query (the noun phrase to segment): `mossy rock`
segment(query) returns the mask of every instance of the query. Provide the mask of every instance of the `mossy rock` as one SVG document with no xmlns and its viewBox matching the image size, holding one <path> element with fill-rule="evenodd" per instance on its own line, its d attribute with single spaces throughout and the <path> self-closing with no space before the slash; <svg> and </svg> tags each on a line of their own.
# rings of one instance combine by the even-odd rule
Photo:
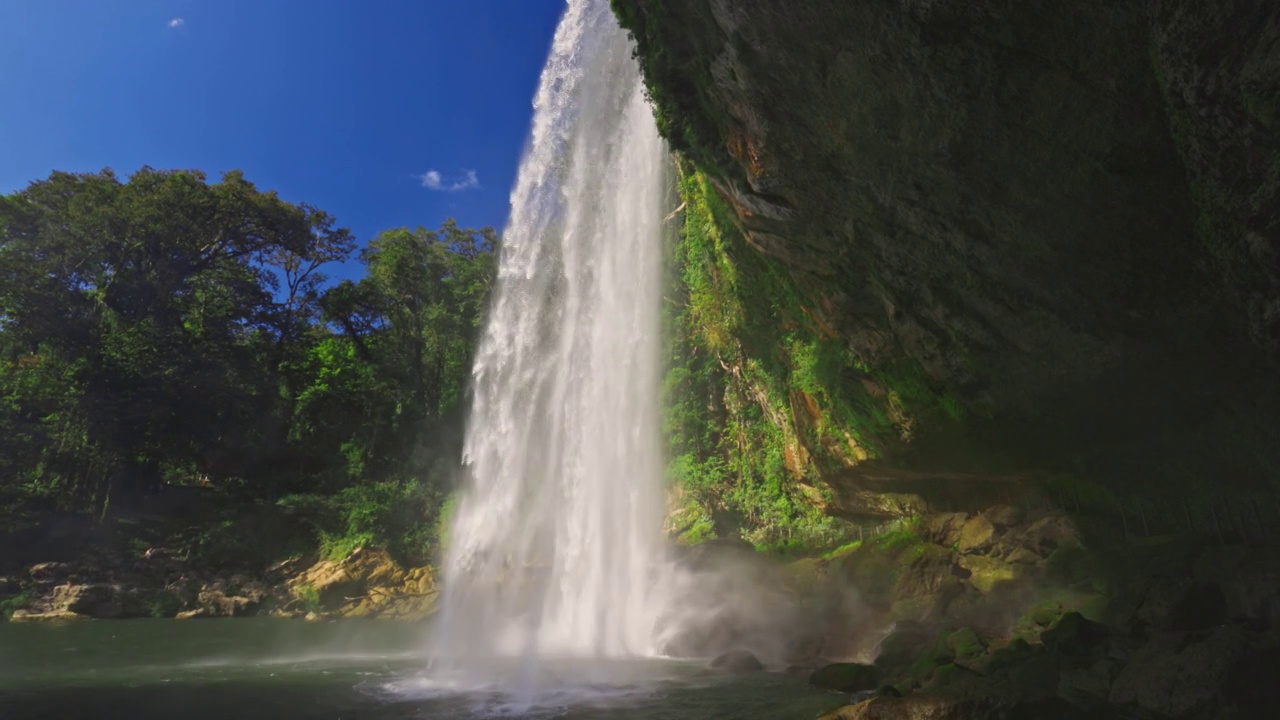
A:
<svg viewBox="0 0 1280 720">
<path fill-rule="evenodd" d="M 971 573 L 968 582 L 976 589 L 985 594 L 992 592 L 999 584 L 1016 581 L 1020 577 L 1021 571 L 1019 567 L 988 556 L 969 555 L 962 558 L 960 565 Z"/>
<path fill-rule="evenodd" d="M 815 687 L 853 693 L 876 689 L 879 685 L 879 673 L 874 666 L 855 663 L 835 663 L 823 667 L 814 672 L 808 682 Z"/>
<path fill-rule="evenodd" d="M 983 655 L 988 647 L 986 643 L 972 628 L 963 628 L 946 635 L 945 644 L 955 662 L 968 663 Z"/>
<path fill-rule="evenodd" d="M 1040 637 L 1042 642 L 1049 651 L 1072 656 L 1086 655 L 1090 653 L 1107 639 L 1109 631 L 1106 626 L 1086 619 L 1078 612 L 1073 611 L 1065 614 L 1050 628 L 1042 633 Z"/>
<path fill-rule="evenodd" d="M 928 683 L 932 678 L 939 665 L 932 657 L 923 657 L 918 659 L 910 665 L 906 672 L 907 678 L 916 686 L 922 686 Z"/>
<path fill-rule="evenodd" d="M 1018 667 L 1037 654 L 1037 650 L 1023 638 L 1015 638 L 1007 646 L 993 650 L 987 656 L 980 670 L 985 674 L 992 675 L 1004 673 Z"/>
<path fill-rule="evenodd" d="M 881 641 L 879 653 L 874 663 L 880 669 L 904 666 L 928 655 L 932 647 L 932 636 L 914 623 L 898 623 L 897 628 Z"/>
<path fill-rule="evenodd" d="M 1046 560 L 1046 578 L 1067 587 L 1088 588 L 1094 589 L 1099 580 L 1100 570 L 1095 560 L 1087 550 L 1077 545 L 1064 545 L 1051 552 Z"/>
<path fill-rule="evenodd" d="M 1045 628 L 1049 627 L 1063 615 L 1065 611 L 1060 602 L 1050 600 L 1039 603 L 1031 608 L 1023 617 L 1028 621 Z"/>
<path fill-rule="evenodd" d="M 950 663 L 935 668 L 926 686 L 929 690 L 948 686 L 960 681 L 979 676 L 975 672 L 961 665 Z"/>
<path fill-rule="evenodd" d="M 1062 662 L 1056 654 L 1045 652 L 1032 652 L 1008 669 L 1007 677 L 1018 688 L 1018 694 L 1028 700 L 1048 699 L 1057 693 Z"/>
<path fill-rule="evenodd" d="M 150 617 L 157 618 L 173 618 L 183 609 L 182 599 L 174 592 L 165 590 L 157 593 L 148 599 L 146 603 L 146 609 Z"/>
<path fill-rule="evenodd" d="M 889 684 L 883 684 L 876 691 L 876 697 L 893 698 L 903 697 L 904 693 L 897 686 Z"/>
</svg>

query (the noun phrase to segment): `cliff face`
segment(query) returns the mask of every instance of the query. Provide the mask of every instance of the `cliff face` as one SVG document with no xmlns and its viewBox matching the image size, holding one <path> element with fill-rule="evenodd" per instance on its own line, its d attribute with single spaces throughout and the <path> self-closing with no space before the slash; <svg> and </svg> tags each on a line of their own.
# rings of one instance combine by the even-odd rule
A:
<svg viewBox="0 0 1280 720">
<path fill-rule="evenodd" d="M 783 380 L 774 402 L 810 470 L 791 468 L 793 477 L 818 476 L 851 498 L 874 466 L 928 468 L 937 473 L 1049 470 L 1142 488 L 1262 487 L 1276 475 L 1276 378 L 1280 336 L 1280 6 L 1265 0 L 1163 0 L 1108 2 L 881 0 L 614 0 L 616 12 L 635 39 L 661 129 L 685 157 L 685 176 L 698 172 L 732 210 L 720 231 L 738 235 L 774 269 L 763 282 L 790 288 L 772 306 L 745 312 L 719 353 L 728 376 L 772 351 Z M 804 332 L 826 360 L 825 385 L 797 394 L 798 353 L 773 351 L 759 335 L 771 326 L 776 344 Z M 825 422 L 851 438 L 839 451 L 811 431 Z M 743 287 L 747 296 L 768 295 L 761 287 Z"/>
</svg>

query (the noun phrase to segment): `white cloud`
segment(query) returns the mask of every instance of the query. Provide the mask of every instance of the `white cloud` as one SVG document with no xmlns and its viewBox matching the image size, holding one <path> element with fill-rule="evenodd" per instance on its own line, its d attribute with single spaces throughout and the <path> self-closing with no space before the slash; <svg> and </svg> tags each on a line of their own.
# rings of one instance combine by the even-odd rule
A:
<svg viewBox="0 0 1280 720">
<path fill-rule="evenodd" d="M 185 24 L 185 20 L 180 17 L 176 17 L 169 20 L 167 24 L 169 28 L 174 29 L 181 27 Z"/>
<path fill-rule="evenodd" d="M 421 180 L 422 187 L 435 191 L 452 192 L 463 191 L 473 189 L 478 189 L 480 185 L 476 171 L 467 169 L 462 176 L 451 178 L 445 178 L 438 170 L 430 170 L 417 177 Z"/>
</svg>

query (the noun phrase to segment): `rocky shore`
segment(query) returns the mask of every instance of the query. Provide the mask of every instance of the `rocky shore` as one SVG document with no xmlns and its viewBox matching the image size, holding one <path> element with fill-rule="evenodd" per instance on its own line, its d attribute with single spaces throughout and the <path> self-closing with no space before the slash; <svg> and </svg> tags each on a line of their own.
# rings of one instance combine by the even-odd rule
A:
<svg viewBox="0 0 1280 720">
<path fill-rule="evenodd" d="M 1280 700 L 1273 680 L 1280 669 L 1280 562 L 1269 545 L 1224 544 L 1215 538 L 1187 536 L 1115 537 L 1055 511 L 996 506 L 979 513 L 936 513 L 913 519 L 892 532 L 819 556 L 780 562 L 734 543 L 713 543 L 688 550 L 682 559 L 695 592 L 686 598 L 682 632 L 664 636 L 666 654 L 716 658 L 711 666 L 728 673 L 775 669 L 806 674 L 814 686 L 849 695 L 849 704 L 828 716 L 828 720 L 887 718 L 1121 718 L 1250 718 Z M 431 613 L 438 589 L 431 567 L 404 568 L 382 549 L 361 548 L 340 561 L 295 556 L 255 574 L 207 572 L 157 548 L 130 562 L 108 554 L 65 563 L 39 562 L 19 575 L 0 579 L 0 598 L 18 622 L 144 617 L 211 618 L 266 616 L 310 619 L 353 618 L 425 619 Z"/>
<path fill-rule="evenodd" d="M 404 568 L 382 549 L 361 548 L 339 561 L 300 556 L 277 563 L 257 573 L 219 571 L 196 566 L 158 547 L 131 561 L 113 552 L 69 562 L 36 563 L 19 575 L 0 578 L 0 600 L 7 604 L 13 622 L 26 622 L 155 617 L 185 619 L 242 617 L 259 615 L 320 619 L 341 617 L 419 619 L 429 615 L 437 592 L 431 567 Z"/>
<path fill-rule="evenodd" d="M 808 673 L 812 685 L 848 694 L 851 702 L 826 720 L 929 718 L 933 719 L 1018 718 L 1251 718 L 1280 701 L 1280 693 L 1272 680 L 1280 670 L 1280 562 L 1268 546 L 1225 545 L 1197 537 L 1154 537 L 1127 540 L 1090 529 L 1084 533 L 1070 517 L 1048 512 L 1029 515 L 1006 505 L 975 514 L 947 513 L 926 516 L 901 531 L 821 558 L 792 562 L 782 578 L 808 622 L 795 628 L 780 660 L 790 671 Z M 740 653 L 747 648 L 770 660 L 750 617 L 728 615 L 714 636 L 729 647 L 721 666 L 751 669 Z"/>
</svg>

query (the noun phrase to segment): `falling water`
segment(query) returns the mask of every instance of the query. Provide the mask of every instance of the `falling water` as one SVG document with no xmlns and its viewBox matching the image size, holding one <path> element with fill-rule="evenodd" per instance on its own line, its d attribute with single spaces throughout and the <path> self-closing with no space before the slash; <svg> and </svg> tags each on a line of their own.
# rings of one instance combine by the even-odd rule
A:
<svg viewBox="0 0 1280 720">
<path fill-rule="evenodd" d="M 511 199 L 511 215 L 504 235 L 496 296 L 474 366 L 474 397 L 464 450 L 468 479 L 455 514 L 445 559 L 445 589 L 436 633 L 438 654 L 453 658 L 501 655 L 610 657 L 652 654 L 663 497 L 658 422 L 660 268 L 667 154 L 645 99 L 629 39 L 616 23 L 607 0 L 569 0 L 537 91 L 531 139 Z"/>
</svg>

